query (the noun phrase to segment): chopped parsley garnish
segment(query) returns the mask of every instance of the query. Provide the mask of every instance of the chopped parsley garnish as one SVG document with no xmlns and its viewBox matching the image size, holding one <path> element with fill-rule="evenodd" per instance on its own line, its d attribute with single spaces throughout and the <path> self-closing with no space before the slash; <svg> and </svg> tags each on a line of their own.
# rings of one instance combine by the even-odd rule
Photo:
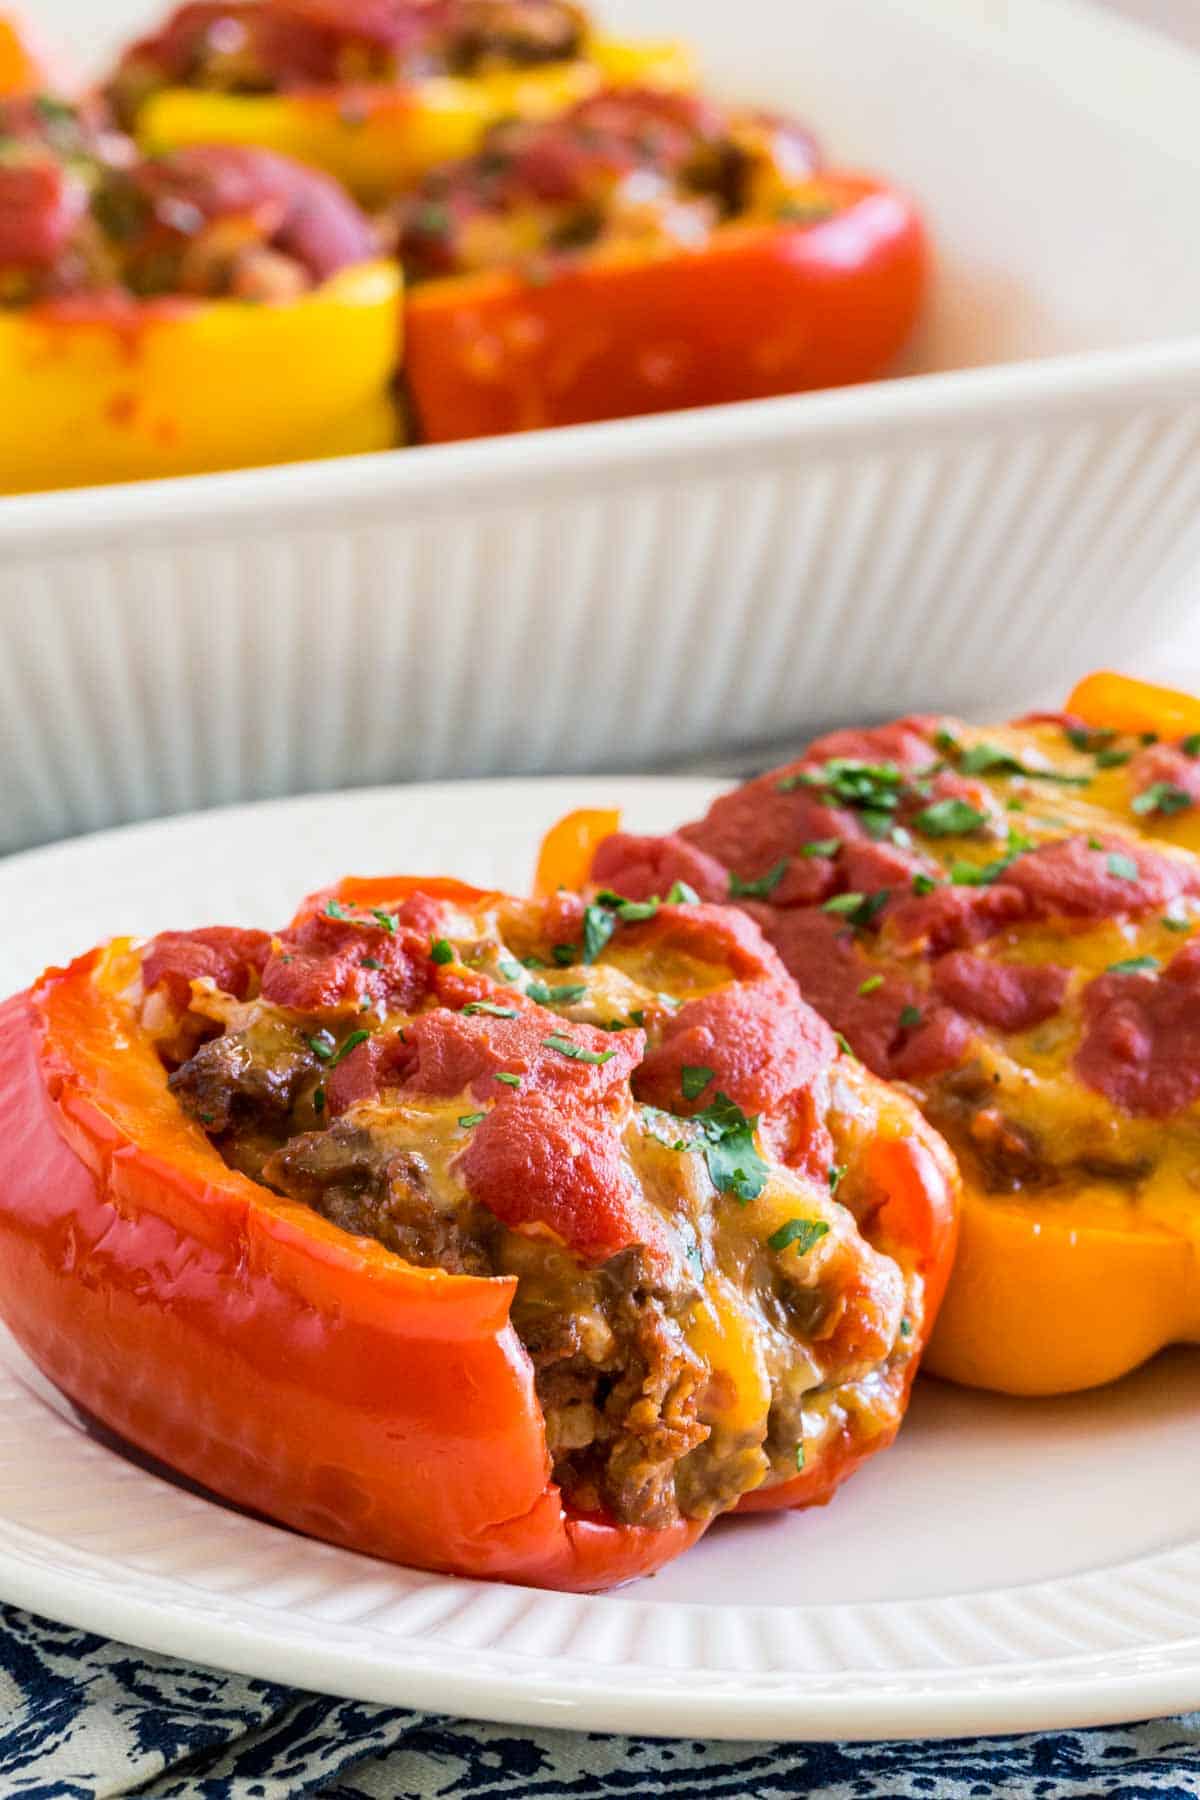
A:
<svg viewBox="0 0 1200 1800">
<path fill-rule="evenodd" d="M 1104 846 L 1102 840 L 1095 836 L 1089 836 L 1087 841 L 1088 849 L 1098 852 L 1103 850 Z"/>
<path fill-rule="evenodd" d="M 326 1097 L 324 1086 L 318 1086 L 314 1091 L 312 1097 L 312 1101 L 314 1112 L 319 1116 L 325 1111 Z"/>
<path fill-rule="evenodd" d="M 1108 769 L 1122 766 L 1131 760 L 1133 752 L 1129 750 L 1125 750 L 1109 748 L 1098 751 L 1095 756 L 1097 767 L 1101 769 Z"/>
<path fill-rule="evenodd" d="M 518 1015 L 517 1009 L 498 1005 L 493 1002 L 471 1002 L 462 1008 L 464 1015 L 484 1015 L 495 1018 L 504 1019 L 515 1019 Z"/>
<path fill-rule="evenodd" d="M 907 1030 L 915 1028 L 921 1024 L 923 1015 L 919 1008 L 911 1004 L 906 1004 L 901 1010 L 898 1021 L 900 1027 Z"/>
<path fill-rule="evenodd" d="M 1055 769 L 1030 766 L 1015 755 L 998 747 L 980 744 L 963 751 L 958 767 L 965 774 L 1017 774 L 1029 779 L 1056 782 L 1063 785 L 1078 786 L 1090 785 L 1091 776 L 1067 773 Z"/>
<path fill-rule="evenodd" d="M 1145 731 L 1140 734 L 1139 740 L 1142 745 L 1148 747 L 1155 744 L 1159 741 L 1159 734 L 1153 731 Z"/>
<path fill-rule="evenodd" d="M 805 1467 L 806 1451 L 805 1441 L 802 1439 L 796 1444 L 795 1459 L 795 1464 L 798 1471 L 802 1471 Z"/>
<path fill-rule="evenodd" d="M 1121 853 L 1110 853 L 1107 858 L 1107 870 L 1113 877 L 1128 881 L 1136 881 L 1140 878 L 1138 866 L 1134 859 Z"/>
<path fill-rule="evenodd" d="M 788 866 L 788 858 L 779 860 L 764 876 L 750 880 L 745 880 L 731 872 L 729 879 L 729 897 L 767 898 L 781 882 L 786 874 Z"/>
<path fill-rule="evenodd" d="M 856 1054 L 845 1036 L 840 1031 L 834 1031 L 835 1040 L 841 1052 L 853 1060 L 857 1060 Z"/>
<path fill-rule="evenodd" d="M 586 984 L 581 983 L 564 985 L 552 988 L 539 981 L 530 984 L 527 991 L 530 998 L 537 1004 L 545 1006 L 568 1005 L 575 1003 L 582 999 L 588 991 Z"/>
<path fill-rule="evenodd" d="M 445 965 L 453 961 L 455 956 L 453 947 L 447 939 L 439 938 L 432 941 L 430 953 L 432 962 L 436 965 Z"/>
<path fill-rule="evenodd" d="M 377 971 L 382 970 L 384 965 L 377 959 L 369 957 L 363 957 L 360 962 L 360 967 L 371 970 Z"/>
<path fill-rule="evenodd" d="M 630 1014 L 630 1020 L 633 1026 L 640 1028 L 645 1026 L 645 1016 L 644 1009 L 631 1009 Z"/>
<path fill-rule="evenodd" d="M 555 964 L 561 967 L 567 967 L 573 965 L 578 959 L 578 946 L 571 944 L 558 944 L 553 947 L 552 953 Z M 531 966 L 527 959 L 526 966 Z"/>
<path fill-rule="evenodd" d="M 991 773 L 1008 773 L 1023 774 L 1028 773 L 1019 757 L 1001 748 L 985 744 L 977 744 L 964 750 L 959 760 L 959 767 L 964 774 L 975 775 Z"/>
<path fill-rule="evenodd" d="M 1193 803 L 1191 794 L 1185 789 L 1169 781 L 1156 781 L 1133 799 L 1131 805 L 1134 813 L 1140 815 L 1155 813 L 1169 816 L 1189 808 Z"/>
<path fill-rule="evenodd" d="M 832 858 L 837 856 L 842 846 L 842 839 L 834 838 L 808 841 L 800 847 L 800 856 L 807 858 Z"/>
<path fill-rule="evenodd" d="M 463 1115 L 458 1118 L 458 1125 L 464 1129 L 472 1129 L 484 1120 L 487 1113 L 480 1111 Z"/>
<path fill-rule="evenodd" d="M 1065 730 L 1065 736 L 1074 748 L 1086 753 L 1092 753 L 1105 748 L 1114 743 L 1118 734 L 1115 730 L 1068 726 Z"/>
<path fill-rule="evenodd" d="M 1186 736 L 1181 740 L 1181 750 L 1188 756 L 1192 758 L 1200 757 L 1200 731 Z"/>
<path fill-rule="evenodd" d="M 934 746 L 944 754 L 954 754 L 960 749 L 959 739 L 948 728 L 942 727 L 934 732 L 933 740 Z"/>
<path fill-rule="evenodd" d="M 521 1084 L 521 1077 L 517 1074 L 505 1071 L 500 1071 L 495 1074 L 494 1079 L 499 1082 L 513 1088 L 519 1088 Z"/>
<path fill-rule="evenodd" d="M 653 918 L 658 912 L 661 902 L 656 895 L 645 901 L 635 901 L 627 899 L 609 890 L 598 893 L 595 903 L 616 913 L 618 919 L 623 923 L 637 923 Z"/>
<path fill-rule="evenodd" d="M 714 1077 L 714 1072 L 710 1067 L 684 1065 L 681 1070 L 680 1086 L 684 1098 L 690 1100 L 697 1098 Z"/>
<path fill-rule="evenodd" d="M 336 898 L 331 898 L 327 903 L 325 909 L 326 915 L 337 920 L 344 921 L 351 919 L 352 915 Z"/>
<path fill-rule="evenodd" d="M 986 824 L 986 815 L 977 808 L 955 796 L 935 802 L 918 813 L 913 820 L 914 828 L 924 835 L 934 837 L 966 835 Z"/>
<path fill-rule="evenodd" d="M 506 981 L 510 982 L 519 981 L 521 974 L 521 965 L 507 956 L 497 956 L 497 967 L 502 978 Z"/>
<path fill-rule="evenodd" d="M 535 970 L 544 968 L 546 965 L 543 959 L 535 955 L 531 955 L 521 959 L 521 966 L 528 970 Z M 569 946 L 561 946 L 558 948 L 564 948 L 573 949 Z"/>
<path fill-rule="evenodd" d="M 321 1030 L 307 1040 L 310 1048 L 327 1069 L 333 1069 L 355 1049 L 369 1037 L 370 1032 L 362 1027 L 349 1034 L 339 1048 L 330 1032 Z"/>
<path fill-rule="evenodd" d="M 1124 960 L 1108 965 L 1107 972 L 1125 974 L 1152 972 L 1158 969 L 1159 965 L 1158 961 L 1154 956 L 1145 955 Z"/>
<path fill-rule="evenodd" d="M 1162 925 L 1173 932 L 1181 933 L 1191 930 L 1191 920 L 1164 915 L 1161 920 Z"/>
<path fill-rule="evenodd" d="M 913 1328 L 911 1320 L 906 1317 L 900 1321 L 899 1332 L 901 1337 L 907 1339 L 912 1336 Z"/>
<path fill-rule="evenodd" d="M 590 1050 L 557 1033 L 543 1040 L 544 1046 L 573 1061 L 598 1066 L 605 1064 L 614 1057 L 616 1051 L 600 1052 Z"/>
<path fill-rule="evenodd" d="M 887 904 L 891 896 L 891 889 L 881 889 L 869 895 L 853 892 L 833 897 L 823 904 L 822 910 L 832 914 L 844 916 L 849 924 L 856 928 L 867 928 Z"/>
<path fill-rule="evenodd" d="M 700 904 L 700 898 L 695 889 L 685 882 L 678 880 L 673 883 L 666 897 L 666 903 L 675 905 L 682 904 Z"/>
<path fill-rule="evenodd" d="M 797 1255 L 805 1255 L 830 1231 L 826 1222 L 793 1217 L 768 1238 L 768 1248 L 779 1253 L 795 1245 Z"/>
<path fill-rule="evenodd" d="M 828 1169 L 827 1174 L 828 1183 L 831 1195 L 836 1193 L 847 1172 L 847 1165 L 833 1165 Z"/>
<path fill-rule="evenodd" d="M 374 908 L 372 912 L 372 916 L 384 931 L 391 935 L 395 935 L 398 923 L 396 916 L 381 908 Z"/>
<path fill-rule="evenodd" d="M 912 880 L 912 892 L 916 895 L 925 895 L 934 891 L 937 885 L 936 880 L 925 873 L 917 873 Z"/>
<path fill-rule="evenodd" d="M 724 1093 L 719 1091 L 711 1105 L 696 1115 L 694 1121 L 703 1131 L 703 1152 L 713 1185 L 721 1193 L 732 1193 L 739 1202 L 746 1203 L 757 1198 L 765 1186 L 769 1173 L 768 1165 L 759 1154 L 753 1140 L 758 1117 L 750 1118 Z"/>
<path fill-rule="evenodd" d="M 594 903 L 586 907 L 584 914 L 583 943 L 582 961 L 586 964 L 592 964 L 598 959 L 615 931 L 617 920 L 613 912 L 601 904 Z M 561 946 L 555 948 L 555 956 L 558 961 Z"/>
<path fill-rule="evenodd" d="M 883 986 L 884 978 L 883 974 L 873 974 L 865 979 L 859 986 L 858 991 L 859 996 L 866 996 L 876 991 Z"/>
<path fill-rule="evenodd" d="M 904 772 L 894 762 L 873 763 L 851 758 L 835 758 L 827 761 L 821 769 L 802 771 L 777 783 L 783 792 L 801 786 L 824 788 L 841 804 L 854 809 L 882 813 L 894 812 L 898 806 L 904 782 Z"/>
<path fill-rule="evenodd" d="M 658 1121 L 667 1121 L 676 1126 L 679 1122 L 675 1116 L 649 1106 L 642 1106 L 641 1111 L 643 1125 L 649 1137 L 663 1147 L 676 1152 L 682 1152 L 691 1148 L 687 1140 L 683 1138 L 668 1139 L 660 1135 L 653 1127 Z"/>
</svg>

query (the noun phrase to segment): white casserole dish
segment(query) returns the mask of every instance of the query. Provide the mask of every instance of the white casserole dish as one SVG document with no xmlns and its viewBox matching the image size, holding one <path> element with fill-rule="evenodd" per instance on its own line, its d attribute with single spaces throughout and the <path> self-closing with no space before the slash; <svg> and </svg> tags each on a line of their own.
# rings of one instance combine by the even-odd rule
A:
<svg viewBox="0 0 1200 1800">
<path fill-rule="evenodd" d="M 596 0 L 613 28 L 689 35 L 719 91 L 794 111 L 814 124 L 834 157 L 882 170 L 921 196 L 941 249 L 938 291 L 906 380 L 739 407 L 291 468 L 0 501 L 0 851 L 137 817 L 240 798 L 414 777 L 632 767 L 779 738 L 801 728 L 928 705 L 995 714 L 1059 694 L 1086 664 L 1141 661 L 1185 630 L 1188 579 L 1200 563 L 1200 263 L 1195 222 L 1200 173 L 1200 60 L 1071 0 Z M 39 28 L 93 61 L 148 14 L 139 0 L 38 0 Z"/>
</svg>

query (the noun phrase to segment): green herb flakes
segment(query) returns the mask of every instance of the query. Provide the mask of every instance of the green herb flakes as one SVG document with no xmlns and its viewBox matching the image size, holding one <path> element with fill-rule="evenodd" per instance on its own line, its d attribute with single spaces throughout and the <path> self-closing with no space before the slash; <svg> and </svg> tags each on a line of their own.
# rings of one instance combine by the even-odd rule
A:
<svg viewBox="0 0 1200 1800">
<path fill-rule="evenodd" d="M 714 1072 L 710 1067 L 684 1065 L 681 1070 L 680 1084 L 683 1097 L 688 1100 L 696 1099 L 714 1078 Z"/>
<path fill-rule="evenodd" d="M 880 974 L 873 974 L 860 983 L 857 991 L 860 996 L 867 996 L 879 990 L 884 985 L 884 976 Z"/>
<path fill-rule="evenodd" d="M 459 1116 L 458 1125 L 464 1129 L 472 1129 L 483 1121 L 486 1116 L 485 1112 L 479 1111 Z"/>
<path fill-rule="evenodd" d="M 831 1195 L 836 1195 L 838 1189 L 847 1172 L 847 1165 L 833 1165 L 828 1169 L 827 1174 L 828 1183 Z"/>
<path fill-rule="evenodd" d="M 806 1254 L 830 1231 L 826 1222 L 793 1217 L 768 1238 L 768 1247 L 778 1253 L 794 1246 L 799 1257 Z"/>
<path fill-rule="evenodd" d="M 1185 789 L 1169 781 L 1156 781 L 1134 798 L 1131 804 L 1134 813 L 1141 816 L 1157 813 L 1163 816 L 1170 816 L 1187 809 L 1193 805 L 1192 795 Z"/>
<path fill-rule="evenodd" d="M 986 824 L 986 815 L 977 808 L 956 797 L 935 802 L 918 813 L 913 820 L 914 828 L 923 835 L 935 837 L 967 835 Z"/>
<path fill-rule="evenodd" d="M 493 1002 L 471 1002 L 462 1008 L 463 1015 L 483 1015 L 500 1019 L 515 1019 L 518 1015 L 518 1009 L 498 1005 Z"/>
<path fill-rule="evenodd" d="M 666 903 L 674 905 L 692 905 L 700 903 L 700 898 L 695 889 L 685 882 L 678 880 L 673 883 L 666 897 Z"/>
<path fill-rule="evenodd" d="M 584 914 L 582 962 L 588 965 L 595 963 L 614 934 L 617 922 L 615 914 L 603 905 L 594 903 L 586 907 Z M 560 946 L 555 948 L 555 956 L 558 961 Z"/>
<path fill-rule="evenodd" d="M 443 966 L 455 960 L 455 952 L 449 941 L 444 938 L 437 938 L 432 943 L 430 953 L 431 959 L 435 965 Z"/>
<path fill-rule="evenodd" d="M 749 1117 L 724 1093 L 719 1092 L 710 1106 L 695 1115 L 694 1123 L 700 1127 L 703 1134 L 703 1151 L 711 1180 L 719 1192 L 732 1194 L 741 1203 L 751 1202 L 762 1192 L 769 1175 L 769 1167 L 757 1151 L 754 1140 L 758 1119 Z"/>
<path fill-rule="evenodd" d="M 498 1082 L 513 1088 L 519 1088 L 521 1084 L 521 1076 L 507 1071 L 500 1071 L 495 1074 L 494 1079 Z"/>
<path fill-rule="evenodd" d="M 788 859 L 783 858 L 763 876 L 752 880 L 744 880 L 731 872 L 729 879 L 729 897 L 734 898 L 767 898 L 783 880 L 788 868 Z"/>
<path fill-rule="evenodd" d="M 1131 857 L 1122 853 L 1112 853 L 1107 856 L 1106 866 L 1109 873 L 1116 878 L 1127 881 L 1136 882 L 1139 878 L 1139 870 L 1136 861 Z"/>
<path fill-rule="evenodd" d="M 542 1041 L 544 1046 L 573 1061 L 595 1066 L 604 1065 L 615 1056 L 616 1051 L 600 1052 L 590 1050 L 559 1034 L 554 1034 Z"/>
<path fill-rule="evenodd" d="M 922 1011 L 913 1004 L 907 1004 L 901 1009 L 898 1019 L 898 1024 L 902 1029 L 909 1030 L 916 1028 L 922 1023 Z"/>
<path fill-rule="evenodd" d="M 842 848 L 842 839 L 836 838 L 812 840 L 802 845 L 799 854 L 805 858 L 835 858 Z"/>
<path fill-rule="evenodd" d="M 568 984 L 552 988 L 541 982 L 537 981 L 530 984 L 527 991 L 530 998 L 537 1004 L 550 1007 L 573 1004 L 584 998 L 588 990 L 585 983 Z"/>
</svg>

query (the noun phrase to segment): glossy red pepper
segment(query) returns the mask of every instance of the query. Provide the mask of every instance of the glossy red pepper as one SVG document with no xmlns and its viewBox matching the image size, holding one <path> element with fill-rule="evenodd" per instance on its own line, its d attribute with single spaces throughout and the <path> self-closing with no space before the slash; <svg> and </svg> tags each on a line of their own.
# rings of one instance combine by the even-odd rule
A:
<svg viewBox="0 0 1200 1800">
<path fill-rule="evenodd" d="M 74 1401 L 132 1443 L 224 1497 L 303 1531 L 373 1555 L 432 1569 L 575 1591 L 602 1589 L 662 1567 L 703 1533 L 702 1520 L 650 1530 L 571 1510 L 554 1483 L 532 1365 L 508 1318 L 516 1279 L 467 1277 L 410 1266 L 373 1240 L 351 1237 L 305 1206 L 291 1202 L 232 1170 L 171 1094 L 151 1035 L 133 1029 L 123 991 L 141 966 L 129 946 L 94 950 L 0 1007 L 0 1130 L 5 1147 L 0 1197 L 0 1313 L 36 1364 Z M 873 1123 L 864 1150 L 869 1215 L 860 1225 L 872 1244 L 924 1280 L 918 1352 L 937 1309 L 954 1249 L 957 1179 L 942 1145 L 902 1100 L 857 1064 L 848 1073 Z M 848 1423 L 792 1481 L 742 1501 L 745 1510 L 822 1504 L 859 1463 L 892 1440 L 918 1360 L 915 1353 L 886 1372 L 893 1388 L 874 1437 Z M 296 923 L 339 905 L 388 908 L 414 892 L 471 907 L 490 897 L 456 880 L 353 877 L 304 901 Z"/>
<path fill-rule="evenodd" d="M 833 213 L 817 223 L 741 222 L 720 227 L 703 249 L 596 254 L 563 266 L 540 281 L 509 271 L 435 279 L 411 290 L 406 307 L 406 379 L 421 433 L 429 441 L 447 441 L 764 397 L 873 379 L 887 368 L 913 329 L 926 288 L 928 264 L 927 238 L 915 208 L 902 194 L 869 178 L 820 171 L 819 186 Z"/>
</svg>

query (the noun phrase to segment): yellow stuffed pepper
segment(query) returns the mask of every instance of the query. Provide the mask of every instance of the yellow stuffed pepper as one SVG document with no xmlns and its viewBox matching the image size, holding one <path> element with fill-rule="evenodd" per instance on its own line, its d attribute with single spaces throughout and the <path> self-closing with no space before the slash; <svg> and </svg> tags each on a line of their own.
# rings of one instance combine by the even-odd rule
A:
<svg viewBox="0 0 1200 1800">
<path fill-rule="evenodd" d="M 400 343 L 401 285 L 397 266 L 379 258 L 373 227 L 329 178 L 266 152 L 203 146 L 145 162 L 83 110 L 39 95 L 0 103 L 0 132 L 7 142 L 0 180 L 0 493 L 238 467 L 384 448 L 397 440 L 393 391 Z"/>
<path fill-rule="evenodd" d="M 636 42 L 598 38 L 581 8 L 565 0 L 193 0 L 125 52 L 106 89 L 116 115 L 151 152 L 202 142 L 248 143 L 288 154 L 331 172 L 366 201 L 374 201 L 419 178 L 429 167 L 473 153 L 488 127 L 507 117 L 549 119 L 606 85 L 690 86 L 694 73 L 689 53 L 677 42 Z"/>
<path fill-rule="evenodd" d="M 959 1255 L 925 1367 L 960 1382 L 1030 1396 L 1083 1389 L 1119 1377 L 1171 1342 L 1200 1340 L 1200 700 L 1107 675 L 1082 683 L 1064 713 L 988 728 L 930 716 L 825 736 L 794 761 L 719 799 L 704 818 L 665 838 L 614 833 L 611 814 L 578 815 L 553 830 L 542 851 L 540 886 L 598 886 L 640 903 L 679 884 L 708 900 L 724 898 L 757 916 L 806 997 L 871 1067 L 912 1091 L 956 1153 L 966 1180 Z"/>
</svg>

